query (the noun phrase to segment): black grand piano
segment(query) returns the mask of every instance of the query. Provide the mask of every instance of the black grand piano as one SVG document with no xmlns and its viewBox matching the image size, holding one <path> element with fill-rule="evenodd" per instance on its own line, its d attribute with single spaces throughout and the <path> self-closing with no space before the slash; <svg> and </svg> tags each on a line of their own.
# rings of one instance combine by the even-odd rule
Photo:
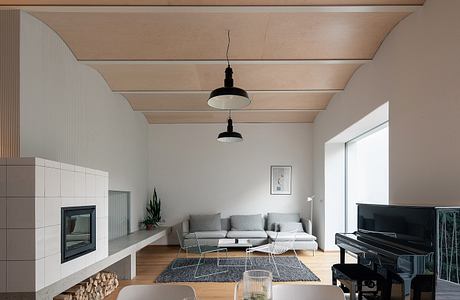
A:
<svg viewBox="0 0 460 300">
<path fill-rule="evenodd" d="M 456 292 L 442 290 L 447 284 L 439 284 L 438 265 L 440 261 L 439 250 L 439 243 L 442 238 L 439 233 L 441 228 L 439 224 L 442 208 L 385 205 L 358 204 L 358 222 L 357 231 L 353 233 L 336 233 L 335 242 L 340 249 L 340 264 L 345 263 L 345 251 L 357 255 L 358 263 L 363 264 L 376 271 L 384 277 L 387 285 L 391 287 L 394 283 L 401 287 L 400 299 L 417 299 L 418 297 L 411 298 L 411 290 L 422 291 L 425 299 L 460 299 L 460 289 Z M 452 211 L 460 211 L 459 208 L 443 208 Z M 460 285 L 453 284 L 454 291 Z M 460 255 L 459 253 L 453 253 L 456 258 Z M 453 297 L 446 297 L 442 295 L 453 295 Z M 452 288 L 449 281 L 447 281 L 449 287 Z"/>
</svg>

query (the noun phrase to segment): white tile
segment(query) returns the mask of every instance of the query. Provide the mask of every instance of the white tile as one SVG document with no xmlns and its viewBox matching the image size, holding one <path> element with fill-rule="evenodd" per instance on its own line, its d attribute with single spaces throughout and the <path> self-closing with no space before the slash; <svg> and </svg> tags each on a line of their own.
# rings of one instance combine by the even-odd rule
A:
<svg viewBox="0 0 460 300">
<path fill-rule="evenodd" d="M 35 291 L 36 264 L 36 260 L 31 260 L 27 261 L 7 261 L 7 292 L 31 292 Z"/>
<path fill-rule="evenodd" d="M 40 259 L 35 261 L 35 291 L 37 291 L 43 288 L 44 286 L 44 277 L 45 265 L 44 258 Z"/>
<path fill-rule="evenodd" d="M 95 192 L 96 186 L 96 176 L 92 174 L 88 174 L 87 172 L 86 177 L 86 197 L 95 197 L 96 195 L 95 196 L 96 190 Z"/>
<path fill-rule="evenodd" d="M 6 228 L 7 226 L 7 207 L 6 202 L 7 204 L 7 199 L 5 198 L 0 197 L 0 229 Z"/>
<path fill-rule="evenodd" d="M 94 252 L 91 252 L 82 256 L 81 255 L 82 260 L 78 266 L 78 270 L 81 270 L 87 267 L 96 262 L 96 251 L 92 251 Z"/>
<path fill-rule="evenodd" d="M 37 157 L 36 156 L 35 161 L 36 166 L 43 166 L 44 168 L 45 163 L 45 159 Z"/>
<path fill-rule="evenodd" d="M 61 163 L 59 162 L 48 160 L 45 159 L 44 163 L 45 167 L 52 168 L 60 169 L 61 167 Z"/>
<path fill-rule="evenodd" d="M 108 176 L 108 172 L 103 171 L 99 170 L 95 170 L 95 174 L 99 176 L 106 177 Z"/>
<path fill-rule="evenodd" d="M 36 252 L 35 249 L 35 229 L 7 229 L 7 260 L 34 260 Z"/>
<path fill-rule="evenodd" d="M 96 190 L 95 196 L 98 197 L 104 197 L 105 193 L 106 185 L 106 181 L 107 177 L 96 175 L 95 180 L 95 192 Z"/>
<path fill-rule="evenodd" d="M 44 197 L 45 185 L 45 168 L 42 166 L 36 166 L 35 169 L 35 196 L 38 197 Z"/>
<path fill-rule="evenodd" d="M 6 261 L 0 261 L 0 293 L 5 293 L 6 291 L 7 270 L 7 265 Z"/>
<path fill-rule="evenodd" d="M 97 207 L 96 211 L 97 217 L 107 217 L 108 215 L 108 199 L 106 198 L 96 198 L 96 203 Z"/>
<path fill-rule="evenodd" d="M 58 253 L 51 256 L 46 257 L 44 260 L 45 267 L 44 272 L 44 282 L 45 286 L 47 286 L 59 280 L 61 276 L 61 255 L 62 254 Z"/>
<path fill-rule="evenodd" d="M 40 228 L 45 226 L 44 223 L 45 225 L 44 219 L 45 221 L 45 207 L 44 202 L 45 198 L 41 197 L 36 197 L 35 200 L 35 228 Z"/>
<path fill-rule="evenodd" d="M 89 168 L 87 168 L 85 169 L 87 174 L 98 175 L 98 170 L 93 169 Z"/>
<path fill-rule="evenodd" d="M 84 167 L 79 166 L 75 166 L 75 172 L 87 173 L 86 172 L 86 168 Z"/>
<path fill-rule="evenodd" d="M 39 228 L 35 230 L 35 258 L 38 259 L 44 258 L 45 239 L 44 238 L 44 228 Z"/>
<path fill-rule="evenodd" d="M 91 264 L 95 263 L 96 261 L 96 251 L 93 251 L 93 252 L 77 258 L 68 262 L 61 264 L 61 278 L 64 278 L 83 269 Z"/>
<path fill-rule="evenodd" d="M 60 253 L 60 229 L 61 225 L 58 225 L 54 226 L 44 227 L 45 235 L 45 240 L 44 255 L 45 257 L 58 253 Z"/>
<path fill-rule="evenodd" d="M 97 210 L 98 202 L 98 198 L 94 197 L 88 197 L 90 198 L 85 198 L 86 204 L 87 205 L 95 205 L 96 207 L 96 215 L 98 214 Z"/>
<path fill-rule="evenodd" d="M 0 197 L 5 197 L 7 193 L 6 191 L 7 183 L 7 167 L 5 166 L 0 166 Z"/>
<path fill-rule="evenodd" d="M 77 272 L 85 267 L 85 256 L 82 256 L 62 264 L 61 265 L 61 278 L 63 278 L 67 277 L 76 272 Z"/>
<path fill-rule="evenodd" d="M 64 197 L 75 197 L 75 171 L 61 170 L 61 196 Z"/>
<path fill-rule="evenodd" d="M 48 197 L 44 198 L 44 226 L 46 226 L 59 225 L 61 221 L 61 198 L 55 197 Z"/>
<path fill-rule="evenodd" d="M 35 197 L 35 166 L 7 166 L 7 197 Z"/>
<path fill-rule="evenodd" d="M 85 205 L 86 203 L 86 199 L 84 198 L 61 198 L 61 207 L 69 207 Z"/>
<path fill-rule="evenodd" d="M 85 177 L 86 179 L 86 174 L 81 172 L 75 172 L 75 197 L 85 197 L 86 195 L 86 184 Z"/>
<path fill-rule="evenodd" d="M 108 240 L 106 237 L 105 239 L 101 239 L 97 240 L 97 246 L 96 257 L 96 261 L 99 261 L 107 257 L 108 255 Z"/>
<path fill-rule="evenodd" d="M 36 157 L 22 157 L 18 158 L 7 158 L 7 160 L 6 164 L 12 166 L 44 166 L 44 159 Z"/>
<path fill-rule="evenodd" d="M 61 170 L 53 168 L 45 167 L 45 197 L 60 197 L 60 174 Z"/>
<path fill-rule="evenodd" d="M 25 198 L 7 198 L 7 227 L 11 229 L 17 229 L 21 228 L 26 229 L 31 229 L 36 227 L 36 218 L 35 214 L 36 198 L 34 197 L 29 197 Z"/>
<path fill-rule="evenodd" d="M 6 237 L 6 229 L 0 229 L 0 262 L 1 260 L 5 260 L 7 259 L 7 255 L 6 242 L 7 242 Z"/>
<path fill-rule="evenodd" d="M 97 218 L 96 223 L 96 235 L 97 239 L 101 239 L 108 238 L 108 218 L 106 217 L 102 218 Z"/>
<path fill-rule="evenodd" d="M 75 165 L 63 163 L 60 164 L 61 170 L 75 171 Z"/>
</svg>

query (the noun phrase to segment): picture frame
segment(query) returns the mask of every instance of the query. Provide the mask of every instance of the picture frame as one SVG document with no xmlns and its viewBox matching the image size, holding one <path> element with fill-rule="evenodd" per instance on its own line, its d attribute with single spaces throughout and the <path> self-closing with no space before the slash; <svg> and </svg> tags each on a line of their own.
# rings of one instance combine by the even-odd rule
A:
<svg viewBox="0 0 460 300">
<path fill-rule="evenodd" d="M 288 165 L 273 165 L 270 169 L 270 195 L 292 195 L 292 166 Z"/>
</svg>

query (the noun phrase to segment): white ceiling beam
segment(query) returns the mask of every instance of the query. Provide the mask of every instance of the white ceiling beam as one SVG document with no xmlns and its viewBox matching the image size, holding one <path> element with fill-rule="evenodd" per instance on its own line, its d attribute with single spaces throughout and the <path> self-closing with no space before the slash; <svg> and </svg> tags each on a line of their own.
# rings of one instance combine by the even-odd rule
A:
<svg viewBox="0 0 460 300">
<path fill-rule="evenodd" d="M 209 94 L 212 90 L 111 90 L 114 92 L 124 94 Z M 284 93 L 292 93 L 296 94 L 304 93 L 308 94 L 309 93 L 338 93 L 344 90 L 342 89 L 323 89 L 321 90 L 245 90 L 249 93 L 252 94 L 275 93 L 283 94 Z"/>
<path fill-rule="evenodd" d="M 88 13 L 377 13 L 401 13 L 399 12 L 410 13 L 416 11 L 422 5 L 364 5 L 362 6 L 7 6 L 11 8 L 15 8 L 31 12 L 65 12 Z"/>
<path fill-rule="evenodd" d="M 175 59 L 173 60 L 79 60 L 79 62 L 89 66 L 96 65 L 227 65 L 227 60 L 185 60 Z M 230 60 L 231 65 L 263 65 L 267 64 L 274 65 L 322 65 L 341 64 L 339 65 L 348 64 L 364 64 L 373 60 L 370 59 L 331 59 L 327 60 L 323 59 L 311 59 L 295 60 L 297 59 L 271 60 L 262 59 L 258 60 Z"/>
</svg>

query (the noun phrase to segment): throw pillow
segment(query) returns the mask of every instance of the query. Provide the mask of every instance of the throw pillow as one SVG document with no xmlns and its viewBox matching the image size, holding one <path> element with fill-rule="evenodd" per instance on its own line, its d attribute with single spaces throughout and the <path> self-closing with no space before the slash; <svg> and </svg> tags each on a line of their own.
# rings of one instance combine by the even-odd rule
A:
<svg viewBox="0 0 460 300">
<path fill-rule="evenodd" d="M 201 215 L 190 215 L 189 224 L 189 228 L 190 232 L 211 231 L 220 231 L 221 229 L 221 215 L 222 214 L 218 213 L 217 214 Z"/>
<path fill-rule="evenodd" d="M 302 223 L 298 222 L 281 222 L 283 223 L 279 223 L 279 231 L 282 232 L 304 232 L 303 228 Z"/>
<path fill-rule="evenodd" d="M 234 231 L 263 231 L 264 229 L 264 225 L 263 218 L 261 214 L 256 214 L 258 215 L 237 215 L 231 216 L 231 230 Z"/>
</svg>

